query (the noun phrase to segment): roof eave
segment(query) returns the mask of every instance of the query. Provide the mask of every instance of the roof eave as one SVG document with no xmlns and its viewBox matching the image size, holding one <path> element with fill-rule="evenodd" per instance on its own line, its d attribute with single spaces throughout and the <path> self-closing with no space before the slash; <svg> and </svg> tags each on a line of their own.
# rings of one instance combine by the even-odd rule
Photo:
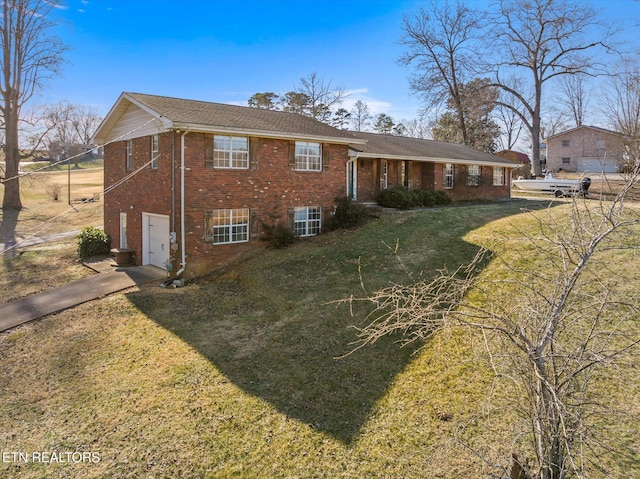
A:
<svg viewBox="0 0 640 479">
<path fill-rule="evenodd" d="M 464 159 L 445 158 L 402 155 L 396 155 L 356 152 L 356 158 L 377 159 L 397 160 L 404 161 L 411 161 L 437 163 L 463 164 L 468 165 L 497 166 L 517 168 L 519 165 L 509 161 L 500 161 Z"/>
<path fill-rule="evenodd" d="M 92 144 L 100 145 L 104 144 L 108 133 L 119 120 L 126 108 L 122 105 L 125 101 L 135 105 L 153 117 L 159 119 L 166 130 L 171 129 L 173 124 L 172 121 L 153 110 L 136 100 L 126 93 L 122 93 L 118 99 L 109 111 L 96 130 L 91 139 Z"/>
<path fill-rule="evenodd" d="M 367 141 L 355 138 L 347 138 L 318 135 L 305 134 L 289 132 L 272 131 L 256 129 L 231 127 L 199 124 L 173 122 L 172 129 L 195 132 L 210 133 L 225 133 L 279 139 L 288 139 L 309 140 L 337 144 L 358 144 L 365 145 Z"/>
</svg>

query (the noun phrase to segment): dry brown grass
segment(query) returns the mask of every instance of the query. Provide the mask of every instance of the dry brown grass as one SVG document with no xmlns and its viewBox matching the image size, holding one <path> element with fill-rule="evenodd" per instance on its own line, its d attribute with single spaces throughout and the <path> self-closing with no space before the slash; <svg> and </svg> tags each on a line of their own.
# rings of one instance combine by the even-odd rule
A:
<svg viewBox="0 0 640 479">
<path fill-rule="evenodd" d="M 67 200 L 67 172 L 37 173 L 21 179 L 21 187 L 24 209 L 18 212 L 0 210 L 0 243 L 10 245 L 34 237 L 45 237 L 53 234 L 79 230 L 85 226 L 100 226 L 103 221 L 103 201 L 81 204 L 73 201 L 73 207 L 69 207 Z M 77 257 L 75 238 L 71 237 L 66 240 L 26 247 L 17 248 L 3 254 L 0 259 L 0 305 L 26 296 L 59 286 L 63 284 L 93 274 L 90 270 L 82 265 Z M 90 197 L 103 191 L 103 169 L 71 170 L 71 198 Z M 47 190 L 54 184 L 63 185 L 61 197 L 55 202 Z M 0 184 L 0 198 L 4 187 Z"/>
<path fill-rule="evenodd" d="M 80 169 L 71 171 L 71 193 L 72 207 L 68 206 L 67 179 L 67 172 L 46 172 L 29 175 L 21 179 L 22 200 L 24 209 L 19 212 L 17 218 L 9 217 L 9 212 L 0 211 L 0 218 L 2 225 L 0 232 L 0 243 L 27 238 L 33 235 L 41 236 L 63 232 L 77 230 L 85 226 L 100 226 L 103 221 L 102 201 L 82 204 L 77 200 L 81 198 L 90 198 L 103 191 L 103 170 L 98 168 L 87 170 Z M 54 184 L 61 185 L 62 192 L 58 201 L 54 201 L 47 190 Z M 4 193 L 4 186 L 0 184 L 0 198 Z"/>
<path fill-rule="evenodd" d="M 34 478 L 48 477 L 319 478 L 450 478 L 487 477 L 488 470 L 470 448 L 495 461 L 508 458 L 516 412 L 509 405 L 509 381 L 494 377 L 484 355 L 482 338 L 463 330 L 441 332 L 420 350 L 401 349 L 390 339 L 336 361 L 356 338 L 353 328 L 366 312 L 355 307 L 356 318 L 330 301 L 360 293 L 360 270 L 369 289 L 406 279 L 388 247 L 400 239 L 399 255 L 410 270 L 430 274 L 444 264 L 460 264 L 477 250 L 476 242 L 506 233 L 512 220 L 526 228 L 526 217 L 518 215 L 520 203 L 473 207 L 447 208 L 384 218 L 359 230 L 323 235 L 286 250 L 267 250 L 238 265 L 226 276 L 206 278 L 179 289 L 165 290 L 153 284 L 98 300 L 0 335 L 0 448 L 4 451 L 91 451 L 100 453 L 99 464 L 0 464 L 0 476 Z M 624 390 L 610 398 L 619 408 L 630 403 L 629 414 L 638 414 L 638 372 L 633 372 Z M 611 422 L 611 435 L 632 449 L 640 436 L 636 423 Z M 609 464 L 610 475 L 597 474 L 592 477 L 636 477 L 640 470 L 637 462 Z"/>
</svg>

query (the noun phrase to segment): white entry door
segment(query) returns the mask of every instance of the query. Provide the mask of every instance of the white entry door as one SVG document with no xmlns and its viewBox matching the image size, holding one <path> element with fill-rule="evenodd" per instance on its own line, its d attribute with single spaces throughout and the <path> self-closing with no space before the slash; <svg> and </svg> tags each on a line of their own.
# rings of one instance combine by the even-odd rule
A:
<svg viewBox="0 0 640 479">
<path fill-rule="evenodd" d="M 147 213 L 143 213 L 142 223 L 143 229 L 143 265 L 153 265 L 165 269 L 170 256 L 170 227 L 169 216 Z"/>
</svg>

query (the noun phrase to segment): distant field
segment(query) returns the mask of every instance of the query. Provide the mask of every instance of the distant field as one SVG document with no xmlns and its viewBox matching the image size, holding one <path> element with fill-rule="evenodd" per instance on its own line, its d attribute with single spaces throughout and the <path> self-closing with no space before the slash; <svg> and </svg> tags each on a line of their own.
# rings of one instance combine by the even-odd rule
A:
<svg viewBox="0 0 640 479">
<path fill-rule="evenodd" d="M 95 226 L 102 225 L 103 219 L 103 204 L 102 200 L 86 204 L 79 203 L 84 198 L 91 198 L 103 191 L 103 171 L 101 167 L 91 169 L 70 169 L 70 195 L 73 208 L 68 206 L 68 181 L 69 177 L 67 171 L 41 172 L 22 177 L 20 181 L 21 195 L 24 208 L 19 214 L 17 218 L 2 216 L 6 214 L 0 209 L 0 216 L 3 226 L 0 232 L 0 242 L 5 242 L 22 239 L 35 234 L 39 236 L 61 232 L 76 230 L 86 226 Z M 56 202 L 53 198 L 53 188 L 59 189 L 59 197 Z M 4 193 L 4 185 L 0 185 L 0 199 Z"/>
</svg>

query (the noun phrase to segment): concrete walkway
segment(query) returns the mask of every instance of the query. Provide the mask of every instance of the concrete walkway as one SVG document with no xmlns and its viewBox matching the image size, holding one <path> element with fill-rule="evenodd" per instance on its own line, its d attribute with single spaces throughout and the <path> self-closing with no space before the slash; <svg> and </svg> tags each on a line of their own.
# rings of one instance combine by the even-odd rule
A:
<svg viewBox="0 0 640 479">
<path fill-rule="evenodd" d="M 154 281 L 160 282 L 166 278 L 166 271 L 153 266 L 121 267 L 115 267 L 111 260 L 87 266 L 100 272 L 89 277 L 66 284 L 58 288 L 29 296 L 13 302 L 0 306 L 0 332 L 53 313 L 61 311 L 92 300 L 135 286 Z"/>
<path fill-rule="evenodd" d="M 77 229 L 76 231 L 72 231 L 45 236 L 41 237 L 35 236 L 28 239 L 13 241 L 5 243 L 0 243 L 0 254 L 10 249 L 18 249 L 43 243 L 56 241 L 77 236 L 81 231 Z"/>
</svg>

